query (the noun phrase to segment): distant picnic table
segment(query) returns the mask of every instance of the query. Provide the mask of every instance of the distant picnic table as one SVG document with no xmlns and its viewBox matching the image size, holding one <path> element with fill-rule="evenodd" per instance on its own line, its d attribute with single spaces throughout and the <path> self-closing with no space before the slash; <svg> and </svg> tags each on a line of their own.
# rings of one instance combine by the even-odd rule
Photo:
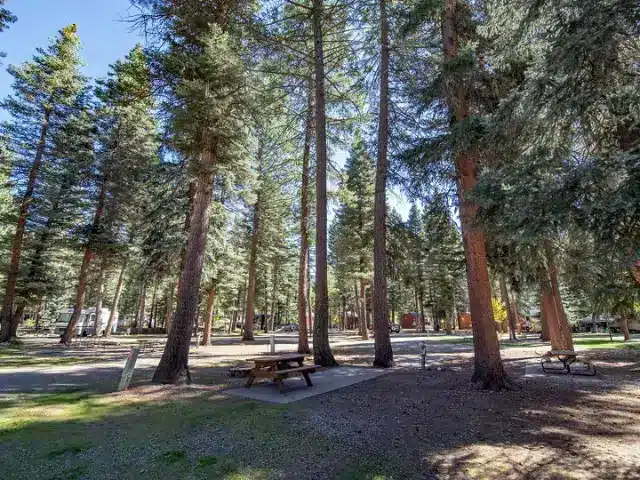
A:
<svg viewBox="0 0 640 480">
<path fill-rule="evenodd" d="M 283 380 L 294 374 L 301 374 L 304 378 L 308 387 L 313 386 L 309 375 L 313 373 L 321 366 L 315 365 L 304 365 L 305 354 L 291 353 L 280 355 L 268 355 L 246 359 L 247 362 L 254 362 L 254 367 L 249 370 L 246 387 L 250 388 L 256 378 L 271 378 L 275 383 L 282 394 L 284 390 Z M 296 366 L 291 364 L 298 364 Z"/>
<path fill-rule="evenodd" d="M 570 350 L 550 350 L 543 355 L 540 360 L 542 369 L 546 373 L 563 373 L 596 376 L 596 370 L 595 366 L 585 359 L 578 359 L 577 352 Z M 579 369 L 572 371 L 571 368 L 572 365 L 580 365 Z M 561 366 L 556 363 L 553 359 L 557 359 Z"/>
</svg>

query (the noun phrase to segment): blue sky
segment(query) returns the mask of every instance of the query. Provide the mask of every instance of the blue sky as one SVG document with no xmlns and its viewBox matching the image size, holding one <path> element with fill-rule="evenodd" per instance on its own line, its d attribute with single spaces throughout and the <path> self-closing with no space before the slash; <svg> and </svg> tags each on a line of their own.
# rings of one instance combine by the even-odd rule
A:
<svg viewBox="0 0 640 480">
<path fill-rule="evenodd" d="M 2 61 L 3 65 L 0 69 L 0 99 L 10 94 L 12 78 L 6 71 L 6 67 L 11 64 L 18 64 L 31 59 L 37 47 L 46 47 L 61 28 L 72 23 L 76 23 L 83 47 L 81 53 L 84 63 L 83 74 L 95 79 L 106 75 L 110 64 L 127 54 L 136 44 L 144 41 L 138 31 L 132 31 L 131 25 L 124 20 L 135 12 L 128 0 L 7 0 L 5 6 L 19 19 L 0 35 L 0 51 L 4 51 L 7 55 Z M 406 218 L 410 206 L 395 189 L 390 189 L 388 197 L 391 206 L 395 207 Z M 334 160 L 342 166 L 345 160 L 345 152 L 340 151 L 335 154 Z M 0 108 L 0 121 L 8 119 L 8 114 Z"/>
<path fill-rule="evenodd" d="M 12 78 L 6 71 L 8 64 L 18 64 L 31 58 L 37 47 L 46 47 L 61 28 L 72 23 L 76 23 L 83 47 L 81 54 L 84 61 L 83 74 L 93 78 L 103 76 L 107 73 L 109 65 L 122 57 L 142 39 L 137 32 L 131 31 L 130 25 L 122 20 L 132 13 L 129 0 L 7 0 L 4 6 L 19 18 L 9 29 L 0 34 L 0 51 L 7 52 L 7 57 L 2 60 L 3 65 L 0 69 L 0 98 L 4 98 L 10 91 Z M 7 119 L 6 112 L 0 110 L 0 119 Z"/>
</svg>

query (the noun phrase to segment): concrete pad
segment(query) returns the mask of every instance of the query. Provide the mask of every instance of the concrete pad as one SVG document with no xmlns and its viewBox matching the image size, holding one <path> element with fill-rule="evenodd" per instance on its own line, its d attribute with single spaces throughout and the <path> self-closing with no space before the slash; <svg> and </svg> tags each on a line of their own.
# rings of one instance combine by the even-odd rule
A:
<svg viewBox="0 0 640 480">
<path fill-rule="evenodd" d="M 307 386 L 302 376 L 293 376 L 284 380 L 285 392 L 281 394 L 274 382 L 259 379 L 249 388 L 244 387 L 226 390 L 224 393 L 235 396 L 274 403 L 283 404 L 290 403 L 376 378 L 389 372 L 389 370 L 368 368 L 348 367 L 337 367 L 328 369 L 311 374 L 312 388 Z"/>
</svg>

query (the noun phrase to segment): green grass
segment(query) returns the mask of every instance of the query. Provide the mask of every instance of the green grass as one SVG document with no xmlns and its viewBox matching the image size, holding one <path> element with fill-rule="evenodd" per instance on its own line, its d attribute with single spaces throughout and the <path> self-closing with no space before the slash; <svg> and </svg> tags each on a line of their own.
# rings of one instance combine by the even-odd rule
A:
<svg viewBox="0 0 640 480">
<path fill-rule="evenodd" d="M 574 338 L 574 345 L 582 347 L 585 349 L 625 349 L 640 350 L 640 342 L 631 341 L 631 343 L 617 340 L 612 341 L 604 338 Z"/>
<path fill-rule="evenodd" d="M 71 357 L 52 355 L 32 355 L 22 348 L 10 348 L 0 349 L 0 369 L 12 369 L 24 367 L 51 367 L 71 365 L 91 363 L 95 362 L 97 358 L 81 357 Z"/>
<path fill-rule="evenodd" d="M 158 456 L 158 460 L 163 463 L 168 464 L 184 463 L 187 459 L 186 452 L 182 450 L 178 451 L 169 451 L 162 454 Z"/>
<path fill-rule="evenodd" d="M 8 476 L 3 475 L 3 480 L 31 478 L 46 479 L 97 478 L 105 468 L 118 478 L 190 479 L 263 480 L 272 477 L 273 463 L 300 465 L 290 453 L 292 446 L 325 455 L 332 443 L 322 435 L 305 434 L 302 438 L 289 417 L 298 407 L 260 404 L 251 401 L 231 400 L 214 392 L 197 393 L 188 398 L 172 400 L 138 399 L 116 395 L 92 395 L 85 392 L 13 395 L 0 400 L 0 463 Z M 219 450 L 219 440 L 224 438 L 225 450 Z"/>
</svg>

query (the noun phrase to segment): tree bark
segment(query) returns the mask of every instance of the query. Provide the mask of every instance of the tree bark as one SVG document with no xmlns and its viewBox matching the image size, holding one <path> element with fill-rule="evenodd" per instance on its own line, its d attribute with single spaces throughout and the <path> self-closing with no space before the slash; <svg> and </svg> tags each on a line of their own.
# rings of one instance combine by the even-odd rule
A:
<svg viewBox="0 0 640 480">
<path fill-rule="evenodd" d="M 136 327 L 140 333 L 144 326 L 145 317 L 146 311 L 146 279 L 143 279 L 140 292 L 139 307 L 138 321 Z"/>
<path fill-rule="evenodd" d="M 419 314 L 418 327 L 420 332 L 426 332 L 426 319 L 424 307 L 424 293 L 421 285 L 418 290 L 418 303 L 419 311 L 416 313 Z M 434 321 L 434 329 L 435 327 L 435 319 Z"/>
<path fill-rule="evenodd" d="M 151 307 L 149 323 L 149 328 L 153 328 L 157 324 L 157 320 L 155 319 L 157 303 L 157 278 L 158 277 L 154 276 L 153 281 L 153 287 Z"/>
<path fill-rule="evenodd" d="M 355 294 L 355 306 L 358 317 L 358 326 L 359 334 L 362 335 L 362 318 L 363 314 L 360 301 L 360 296 L 357 283 L 356 282 L 354 286 Z"/>
<path fill-rule="evenodd" d="M 44 111 L 43 120 L 40 131 L 40 137 L 37 146 L 34 162 L 31 167 L 25 192 L 20 207 L 18 220 L 15 233 L 12 244 L 11 254 L 7 277 L 7 285 L 3 302 L 2 310 L 0 312 L 0 343 L 9 341 L 12 334 L 13 306 L 15 298 L 17 281 L 20 270 L 20 262 L 24 235 L 30 206 L 35 189 L 38 176 L 46 144 L 46 140 L 48 131 L 51 109 L 47 108 Z"/>
<path fill-rule="evenodd" d="M 499 276 L 500 289 L 502 302 L 504 304 L 507 311 L 507 322 L 511 340 L 516 340 L 515 331 L 516 320 L 515 317 L 515 313 L 513 310 L 511 302 L 510 302 L 508 290 L 504 273 Z"/>
<path fill-rule="evenodd" d="M 87 278 L 89 272 L 89 268 L 94 256 L 93 245 L 93 235 L 98 233 L 103 215 L 109 177 L 106 173 L 98 196 L 98 200 L 94 216 L 90 235 L 85 248 L 82 264 L 79 273 L 73 312 L 69 322 L 60 341 L 61 344 L 70 345 L 72 339 L 75 334 L 75 330 L 83 308 L 85 299 Z"/>
<path fill-rule="evenodd" d="M 307 299 L 307 331 L 312 326 L 313 322 L 313 308 L 311 296 L 311 250 L 309 247 L 307 258 L 307 283 L 306 287 Z"/>
<path fill-rule="evenodd" d="M 495 329 L 491 299 L 491 288 L 488 272 L 484 233 L 477 224 L 476 219 L 478 207 L 471 198 L 471 194 L 477 182 L 477 163 L 476 152 L 459 149 L 455 153 L 455 161 L 460 213 L 466 264 L 470 305 L 474 338 L 474 357 L 475 366 L 472 381 L 482 382 L 482 388 L 497 390 L 513 387 L 507 376 L 501 359 L 499 345 Z M 442 20 L 443 51 L 448 62 L 455 62 L 459 54 L 459 46 L 457 14 L 457 0 L 446 0 Z M 470 110 L 470 93 L 464 79 L 459 76 L 454 76 L 451 89 L 448 93 L 448 103 L 455 123 L 463 123 L 468 119 Z"/>
<path fill-rule="evenodd" d="M 211 145 L 202 151 L 200 161 L 196 192 L 194 197 L 192 217 L 190 223 L 188 242 L 178 299 L 177 312 L 163 354 L 152 381 L 156 383 L 172 383 L 191 382 L 188 366 L 188 359 L 192 330 L 197 310 L 199 290 L 211 213 L 211 204 L 215 179 L 216 157 L 215 145 Z"/>
<path fill-rule="evenodd" d="M 261 192 L 258 192 L 256 202 L 253 211 L 253 220 L 252 237 L 249 262 L 248 280 L 246 310 L 246 315 L 244 324 L 243 341 L 254 341 L 254 336 L 253 332 L 254 328 L 253 322 L 255 314 L 254 307 L 256 288 L 256 263 L 260 231 L 261 225 L 260 212 Z"/>
<path fill-rule="evenodd" d="M 547 316 L 551 314 L 545 311 L 552 302 L 548 297 L 549 293 L 543 291 L 542 280 L 541 283 L 540 308 L 540 314 L 541 334 L 540 339 L 545 342 L 550 340 L 548 325 L 547 320 Z"/>
<path fill-rule="evenodd" d="M 45 299 L 42 296 L 39 298 L 37 310 L 34 319 L 34 324 L 36 331 L 39 331 L 40 323 L 43 314 L 44 304 Z"/>
<path fill-rule="evenodd" d="M 168 336 L 172 327 L 173 317 L 174 316 L 173 305 L 175 294 L 176 283 L 171 283 L 168 289 L 167 294 L 167 308 L 165 320 L 165 329 Z"/>
<path fill-rule="evenodd" d="M 446 332 L 448 335 L 452 334 L 455 327 L 456 317 L 457 317 L 455 301 L 451 303 L 451 306 L 450 311 L 448 315 L 449 316 L 446 327 L 447 328 Z"/>
<path fill-rule="evenodd" d="M 206 308 L 205 316 L 204 329 L 201 346 L 206 346 L 210 345 L 211 335 L 212 322 L 213 318 L 213 309 L 215 297 L 216 288 L 213 281 L 209 288 L 208 292 Z"/>
<path fill-rule="evenodd" d="M 117 313 L 118 307 L 123 285 L 125 272 L 128 264 L 128 257 L 123 263 L 120 272 L 117 283 L 113 302 L 111 308 L 109 317 L 105 331 L 105 337 L 109 337 L 111 334 L 113 326 L 113 322 L 116 321 L 117 323 Z"/>
<path fill-rule="evenodd" d="M 11 329 L 11 338 L 17 338 L 17 331 L 20 324 L 24 316 L 25 304 L 23 303 L 19 303 L 16 309 L 15 313 L 12 318 Z M 628 328 L 627 331 L 628 334 Z"/>
<path fill-rule="evenodd" d="M 573 350 L 573 343 L 571 329 L 564 309 L 558 282 L 557 271 L 552 248 L 549 242 L 545 241 L 545 254 L 547 258 L 549 277 L 551 285 L 553 302 L 552 307 L 554 321 L 548 321 L 549 333 L 553 348 L 562 349 Z"/>
<path fill-rule="evenodd" d="M 311 74 L 308 80 L 308 90 L 307 113 L 303 157 L 301 188 L 301 210 L 300 231 L 301 241 L 299 258 L 298 285 L 297 296 L 298 294 L 298 320 L 299 326 L 298 345 L 297 349 L 298 353 L 310 354 L 311 352 L 309 345 L 307 322 L 307 303 L 310 301 L 307 295 L 308 269 L 309 235 L 308 229 L 309 221 L 309 191 L 310 159 L 311 145 L 313 126 L 313 79 Z"/>
<path fill-rule="evenodd" d="M 272 295 L 271 308 L 270 327 L 270 331 L 275 331 L 276 311 L 278 307 L 277 302 L 277 289 L 278 271 L 277 260 L 273 266 L 273 284 Z"/>
<path fill-rule="evenodd" d="M 105 280 L 106 260 L 103 258 L 101 262 L 98 280 L 98 292 L 96 302 L 96 308 L 94 328 L 94 335 L 99 337 L 100 333 L 99 329 L 101 325 L 102 318 L 102 308 L 104 296 L 105 286 Z"/>
<path fill-rule="evenodd" d="M 366 308 L 366 287 L 364 279 L 360 279 L 360 308 L 361 310 L 359 314 L 359 332 L 363 340 L 368 340 L 368 330 Z"/>
<path fill-rule="evenodd" d="M 541 311 L 548 330 L 548 335 L 553 350 L 573 350 L 573 343 L 571 333 L 561 300 L 558 286 L 556 268 L 551 256 L 547 256 L 548 265 L 540 269 L 541 305 Z"/>
<path fill-rule="evenodd" d="M 322 24 L 323 12 L 323 0 L 313 0 L 312 17 L 314 37 L 315 69 L 315 121 L 316 143 L 316 258 L 315 266 L 316 300 L 313 330 L 313 343 L 314 361 L 317 365 L 329 367 L 338 365 L 331 352 L 328 331 L 329 324 L 328 311 L 327 258 L 327 155 L 326 132 L 325 103 L 325 80 Z"/>
<path fill-rule="evenodd" d="M 377 166 L 376 170 L 374 220 L 374 275 L 372 295 L 373 323 L 375 338 L 375 352 L 373 364 L 375 367 L 386 368 L 393 366 L 393 353 L 390 339 L 389 328 L 386 241 L 386 187 L 388 171 L 389 98 L 389 65 L 390 59 L 387 9 L 386 0 L 379 0 L 380 18 L 380 85 Z"/>
<path fill-rule="evenodd" d="M 198 184 L 196 179 L 191 179 L 188 186 L 187 197 L 187 213 L 183 227 L 183 232 L 186 239 L 181 251 L 180 260 L 180 274 L 178 277 L 178 285 L 177 283 L 178 295 L 181 290 L 182 278 L 182 274 L 184 271 L 185 266 L 190 228 L 194 210 L 195 203 L 195 199 L 198 189 Z"/>
<path fill-rule="evenodd" d="M 631 338 L 629 329 L 627 316 L 623 314 L 620 319 L 620 328 L 622 332 L 624 337 L 624 341 L 629 341 Z"/>
</svg>

